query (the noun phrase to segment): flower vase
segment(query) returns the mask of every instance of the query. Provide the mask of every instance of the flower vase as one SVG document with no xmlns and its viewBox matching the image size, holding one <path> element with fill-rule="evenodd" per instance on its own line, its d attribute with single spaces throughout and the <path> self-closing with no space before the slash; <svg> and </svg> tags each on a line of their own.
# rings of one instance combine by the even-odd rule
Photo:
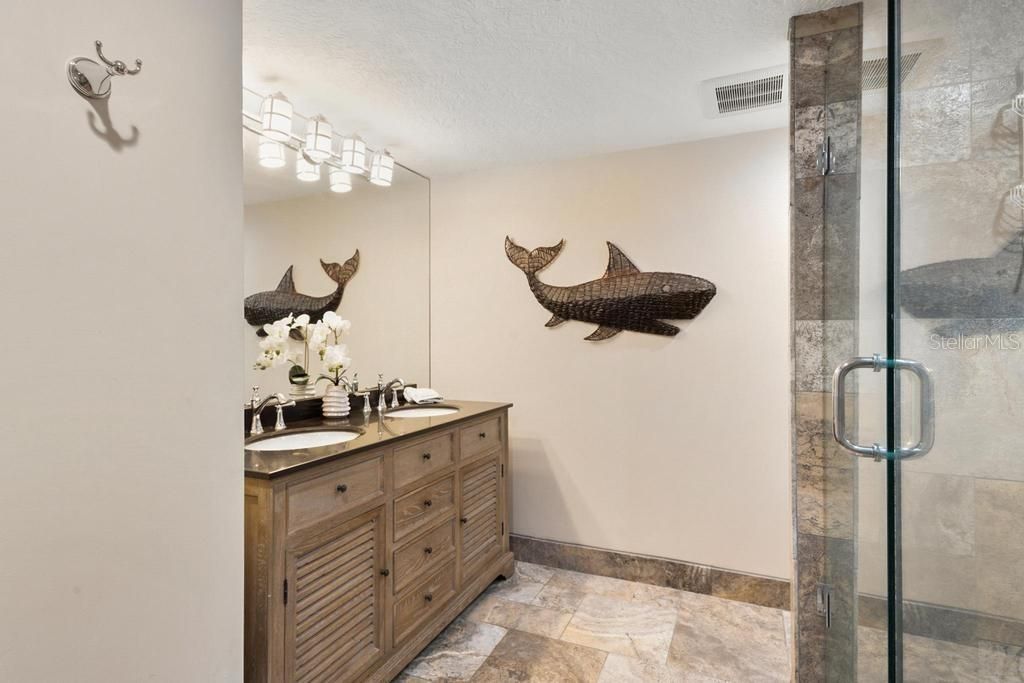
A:
<svg viewBox="0 0 1024 683">
<path fill-rule="evenodd" d="M 303 384 L 294 383 L 290 384 L 290 389 L 289 394 L 292 399 L 299 400 L 311 398 L 315 396 L 315 384 L 307 382 Z"/>
<path fill-rule="evenodd" d="M 328 384 L 322 400 L 322 413 L 325 418 L 338 418 L 347 416 L 350 412 L 350 403 L 347 388 L 332 384 Z"/>
</svg>

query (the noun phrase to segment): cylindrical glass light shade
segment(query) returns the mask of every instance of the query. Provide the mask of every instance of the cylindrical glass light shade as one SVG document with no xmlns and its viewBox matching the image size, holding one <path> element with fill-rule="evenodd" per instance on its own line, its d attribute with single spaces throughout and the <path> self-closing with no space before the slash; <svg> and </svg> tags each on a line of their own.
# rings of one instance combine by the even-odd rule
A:
<svg viewBox="0 0 1024 683">
<path fill-rule="evenodd" d="M 301 153 L 297 154 L 296 169 L 296 176 L 298 180 L 306 182 L 313 182 L 320 179 L 320 166 L 311 162 Z"/>
<path fill-rule="evenodd" d="M 387 187 L 392 184 L 394 169 L 394 159 L 387 151 L 374 153 L 371 163 L 369 181 L 377 186 Z"/>
<path fill-rule="evenodd" d="M 321 117 L 314 117 L 308 121 L 305 142 L 305 153 L 313 162 L 321 163 L 331 157 L 332 135 L 332 125 Z"/>
<path fill-rule="evenodd" d="M 1019 116 L 1024 117 L 1024 92 L 1021 92 L 1014 97 L 1011 104 L 1013 111 L 1019 115 Z"/>
<path fill-rule="evenodd" d="M 279 142 L 284 142 L 290 140 L 291 134 L 293 107 L 291 103 L 279 93 L 266 97 L 261 104 L 260 111 L 261 128 L 264 135 L 272 140 Z"/>
<path fill-rule="evenodd" d="M 260 165 L 266 168 L 282 168 L 286 163 L 284 147 L 281 143 L 265 138 L 260 137 L 258 145 L 258 161 Z"/>
<path fill-rule="evenodd" d="M 1022 210 L 1024 210 L 1024 182 L 1014 187 L 1011 191 L 1011 198 L 1015 205 Z"/>
<path fill-rule="evenodd" d="M 365 142 L 358 136 L 351 136 L 343 139 L 341 143 L 340 154 L 340 161 L 342 169 L 346 172 L 360 174 L 365 173 L 367 169 L 366 150 Z"/>
<path fill-rule="evenodd" d="M 329 186 L 331 191 L 337 193 L 346 193 L 352 190 L 352 183 L 351 176 L 348 172 L 335 168 L 331 168 L 329 175 Z"/>
</svg>

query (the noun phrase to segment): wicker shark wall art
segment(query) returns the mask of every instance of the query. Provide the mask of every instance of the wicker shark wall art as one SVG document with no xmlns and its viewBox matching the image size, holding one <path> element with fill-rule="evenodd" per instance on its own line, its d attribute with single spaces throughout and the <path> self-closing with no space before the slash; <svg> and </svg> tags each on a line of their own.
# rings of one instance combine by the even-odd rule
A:
<svg viewBox="0 0 1024 683">
<path fill-rule="evenodd" d="M 903 271 L 900 275 L 900 297 L 902 309 L 916 318 L 933 320 L 937 323 L 933 330 L 943 336 L 950 336 L 1019 329 L 1024 318 L 1024 233 L 1019 233 L 994 256 L 953 260 L 929 264 Z"/>
<path fill-rule="evenodd" d="M 312 322 L 319 321 L 326 312 L 336 310 L 342 299 L 346 285 L 357 271 L 360 257 L 358 249 L 353 256 L 343 264 L 325 262 L 321 259 L 320 263 L 325 272 L 337 285 L 334 292 L 325 296 L 315 297 L 297 292 L 293 280 L 293 266 L 289 266 L 276 289 L 257 293 L 244 298 L 244 315 L 247 322 L 251 325 L 259 327 L 257 334 L 265 337 L 262 326 L 292 314 L 297 315 L 308 314 Z"/>
<path fill-rule="evenodd" d="M 509 260 L 525 273 L 531 290 L 539 303 L 553 315 L 545 326 L 553 327 L 571 319 L 595 324 L 599 327 L 585 339 L 593 342 L 610 338 L 624 330 L 669 336 L 677 335 L 679 328 L 662 320 L 694 319 L 716 295 L 716 286 L 708 280 L 690 275 L 665 272 L 641 272 L 616 245 L 608 242 L 609 259 L 606 272 L 601 278 L 573 286 L 562 287 L 545 284 L 536 275 L 557 257 L 564 245 L 564 240 L 551 247 L 541 247 L 530 251 L 515 244 L 510 237 L 506 237 L 505 248 Z"/>
</svg>

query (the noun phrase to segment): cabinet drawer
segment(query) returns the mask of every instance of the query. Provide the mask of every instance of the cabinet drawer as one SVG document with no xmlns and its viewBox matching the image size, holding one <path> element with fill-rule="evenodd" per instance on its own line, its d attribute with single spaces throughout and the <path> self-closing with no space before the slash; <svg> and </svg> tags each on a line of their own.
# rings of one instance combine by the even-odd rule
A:
<svg viewBox="0 0 1024 683">
<path fill-rule="evenodd" d="M 447 433 L 435 438 L 412 445 L 396 449 L 394 457 L 394 485 L 397 490 L 453 463 L 453 433 Z"/>
<path fill-rule="evenodd" d="M 478 454 L 493 450 L 502 444 L 501 419 L 498 415 L 488 420 L 460 429 L 461 458 L 465 461 Z"/>
<path fill-rule="evenodd" d="M 454 519 L 435 529 L 410 541 L 395 552 L 393 560 L 395 592 L 399 593 L 409 584 L 419 577 L 432 571 L 454 555 L 455 546 Z"/>
<path fill-rule="evenodd" d="M 418 625 L 444 607 L 456 593 L 454 560 L 450 560 L 442 569 L 411 588 L 395 600 L 394 608 L 394 627 L 393 638 L 395 643 L 399 643 Z"/>
<path fill-rule="evenodd" d="M 287 527 L 289 532 L 305 527 L 355 507 L 383 494 L 384 489 L 383 456 L 379 455 L 368 460 L 342 468 L 316 478 L 288 486 L 287 493 Z"/>
<path fill-rule="evenodd" d="M 397 541 L 429 526 L 447 515 L 451 515 L 454 508 L 454 474 L 415 490 L 395 500 L 394 520 L 394 537 Z"/>
</svg>

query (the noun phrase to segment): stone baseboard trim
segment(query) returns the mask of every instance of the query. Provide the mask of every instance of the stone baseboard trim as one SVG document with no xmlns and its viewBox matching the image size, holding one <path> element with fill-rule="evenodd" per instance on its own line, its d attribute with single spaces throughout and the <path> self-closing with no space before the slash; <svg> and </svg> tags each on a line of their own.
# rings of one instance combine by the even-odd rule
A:
<svg viewBox="0 0 1024 683">
<path fill-rule="evenodd" d="M 563 569 L 684 590 L 779 609 L 790 610 L 790 583 L 784 580 L 753 575 L 675 560 L 609 550 L 512 534 L 511 547 L 517 560 Z"/>
</svg>

